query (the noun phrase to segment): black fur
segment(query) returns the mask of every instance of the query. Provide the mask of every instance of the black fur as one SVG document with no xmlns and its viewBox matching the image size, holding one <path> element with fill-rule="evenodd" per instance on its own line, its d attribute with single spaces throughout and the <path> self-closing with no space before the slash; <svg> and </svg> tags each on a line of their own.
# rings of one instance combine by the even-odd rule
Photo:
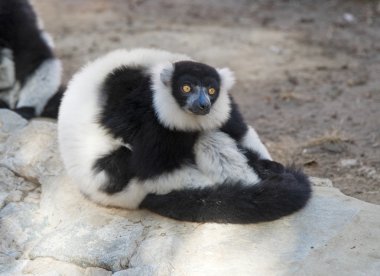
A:
<svg viewBox="0 0 380 276">
<path fill-rule="evenodd" d="M 239 183 L 225 183 L 211 187 L 200 189 L 188 189 L 170 192 L 169 194 L 161 195 L 149 194 L 140 205 L 140 208 L 147 209 L 164 216 L 183 221 L 200 222 L 234 223 L 243 224 L 253 223 L 276 220 L 281 217 L 295 212 L 304 207 L 311 195 L 311 190 L 308 178 L 301 172 L 292 168 L 286 168 L 284 173 L 271 176 L 265 180 L 256 185 L 246 186 Z"/>
<path fill-rule="evenodd" d="M 211 103 L 214 103 L 218 97 L 219 93 L 220 85 L 220 77 L 217 71 L 212 67 L 208 65 L 196 62 L 190 61 L 182 61 L 174 63 L 174 70 L 171 83 L 172 93 L 177 102 L 181 107 L 185 107 L 188 94 L 181 93 L 181 87 L 185 84 L 189 84 L 193 87 L 198 86 L 202 86 L 208 88 L 212 87 L 215 88 L 216 92 L 215 94 L 209 96 Z"/>
<path fill-rule="evenodd" d="M 4 101 L 0 99 L 0 108 L 9 108 L 8 104 Z"/>
<path fill-rule="evenodd" d="M 20 89 L 24 86 L 29 77 L 34 73 L 43 62 L 54 57 L 53 51 L 43 37 L 41 31 L 38 26 L 37 17 L 31 5 L 28 0 L 0 0 L 0 48 L 7 48 L 12 51 L 15 68 L 15 76 L 20 85 Z M 58 105 L 62 94 L 58 91 L 56 95 L 51 98 L 44 111 L 42 116 L 53 118 L 57 118 L 58 112 Z M 33 107 L 26 106 L 13 110 L 28 120 L 37 115 Z"/>
<path fill-rule="evenodd" d="M 222 126 L 220 130 L 226 133 L 232 138 L 236 141 L 239 142 L 247 132 L 248 131 L 248 127 L 244 120 L 242 115 L 241 114 L 237 105 L 231 96 L 230 97 L 231 105 L 231 109 L 230 116 L 226 123 Z"/>
<path fill-rule="evenodd" d="M 106 193 L 111 194 L 119 192 L 125 188 L 130 180 L 136 175 L 132 172 L 131 159 L 132 154 L 131 150 L 125 147 L 120 147 L 120 148 L 101 158 L 96 161 L 94 168 L 99 172 L 103 170 L 106 172 L 109 178 L 109 183 L 101 189 Z"/>
<path fill-rule="evenodd" d="M 283 165 L 277 162 L 260 158 L 258 154 L 250 150 L 244 148 L 239 145 L 240 146 L 238 146 L 241 152 L 247 157 L 248 161 L 248 165 L 250 165 L 254 170 L 261 180 L 262 179 L 266 179 L 272 176 L 284 173 L 285 169 Z"/>
<path fill-rule="evenodd" d="M 49 118 L 56 119 L 58 118 L 59 108 L 63 95 L 64 92 L 66 88 L 65 86 L 61 85 L 56 93 L 50 98 L 45 107 L 43 111 L 40 116 L 43 117 Z"/>
<path fill-rule="evenodd" d="M 104 84 L 104 89 L 105 98 L 104 109 L 99 118 L 101 124 L 116 138 L 120 138 L 126 143 L 130 144 L 133 149 L 133 154 L 130 161 L 131 170 L 135 172 L 136 177 L 143 180 L 154 177 L 178 168 L 187 163 L 194 164 L 194 157 L 193 148 L 198 136 L 198 132 L 189 132 L 173 131 L 163 127 L 159 122 L 152 107 L 153 103 L 150 78 L 144 74 L 140 68 L 134 68 L 122 67 L 109 74 Z"/>
<path fill-rule="evenodd" d="M 35 111 L 36 110 L 32 107 L 19 107 L 21 108 L 16 108 L 12 110 L 17 113 L 25 119 L 29 120 L 36 116 Z"/>
<path fill-rule="evenodd" d="M 28 77 L 40 66 L 43 61 L 53 57 L 52 51 L 43 39 L 38 28 L 36 16 L 30 3 L 26 0 L 0 0 L 0 47 L 9 48 L 13 51 L 13 56 L 16 69 L 16 78 L 20 83 L 23 86 Z"/>
</svg>

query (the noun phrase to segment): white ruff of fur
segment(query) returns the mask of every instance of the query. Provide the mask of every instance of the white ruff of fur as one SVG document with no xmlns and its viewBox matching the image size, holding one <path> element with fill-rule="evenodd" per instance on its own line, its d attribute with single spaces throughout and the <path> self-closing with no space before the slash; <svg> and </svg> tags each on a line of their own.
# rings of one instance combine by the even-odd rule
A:
<svg viewBox="0 0 380 276">
<path fill-rule="evenodd" d="M 27 107 L 34 107 L 37 115 L 41 114 L 47 102 L 57 91 L 61 81 L 61 70 L 62 72 L 61 62 L 57 59 L 50 59 L 43 62 L 34 72 L 31 76 L 29 76 L 26 82 L 19 92 L 19 99 L 16 108 Z"/>
<path fill-rule="evenodd" d="M 235 141 L 225 133 L 218 131 L 210 131 L 202 134 L 195 146 L 196 160 L 197 167 L 206 175 L 211 178 L 214 182 L 220 184 L 226 181 L 234 183 L 239 182 L 246 185 L 252 185 L 257 184 L 260 180 L 258 176 L 247 163 L 247 159 L 240 151 L 237 146 Z"/>
<path fill-rule="evenodd" d="M 233 86 L 234 82 L 233 74 L 229 69 L 225 68 L 217 70 L 221 79 L 221 87 L 218 99 L 216 101 L 212 106 L 209 114 L 200 116 L 192 114 L 182 109 L 178 104 L 172 94 L 170 85 L 166 85 L 162 82 L 160 74 L 163 70 L 172 71 L 174 70 L 172 64 L 168 62 L 159 64 L 152 69 L 152 89 L 154 92 L 153 99 L 155 112 L 161 124 L 168 128 L 173 130 L 192 131 L 212 130 L 221 127 L 229 118 L 231 109 L 230 104 L 230 99 L 228 95 L 228 90 Z"/>
</svg>

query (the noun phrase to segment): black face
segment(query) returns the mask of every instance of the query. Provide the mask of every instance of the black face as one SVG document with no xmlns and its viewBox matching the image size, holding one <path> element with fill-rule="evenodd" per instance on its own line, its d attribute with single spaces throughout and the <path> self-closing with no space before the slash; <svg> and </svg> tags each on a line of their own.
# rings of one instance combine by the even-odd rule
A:
<svg viewBox="0 0 380 276">
<path fill-rule="evenodd" d="M 212 67 L 205 64 L 189 61 L 182 61 L 174 64 L 174 70 L 172 78 L 172 93 L 177 102 L 183 109 L 196 115 L 205 115 L 209 113 L 214 103 L 218 97 L 220 88 L 220 78 L 218 72 Z"/>
</svg>

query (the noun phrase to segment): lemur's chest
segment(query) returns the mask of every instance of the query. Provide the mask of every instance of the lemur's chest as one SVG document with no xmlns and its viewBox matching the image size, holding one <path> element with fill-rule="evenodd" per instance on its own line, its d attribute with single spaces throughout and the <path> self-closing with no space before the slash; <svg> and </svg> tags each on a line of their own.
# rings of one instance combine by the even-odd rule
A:
<svg viewBox="0 0 380 276">
<path fill-rule="evenodd" d="M 228 180 L 248 184 L 254 184 L 259 182 L 260 180 L 258 176 L 248 164 L 247 159 L 237 146 L 236 142 L 231 137 L 224 133 L 219 131 L 210 131 L 201 134 L 194 148 L 196 165 L 199 170 L 210 178 L 211 178 L 214 183 L 222 183 Z"/>
<path fill-rule="evenodd" d="M 133 155 L 133 163 L 137 172 L 137 176 L 142 179 L 146 179 L 152 177 L 160 175 L 163 173 L 169 173 L 184 166 L 184 165 L 195 164 L 195 160 L 194 147 L 198 139 L 198 133 L 171 131 L 155 125 L 144 125 L 139 133 L 140 135 L 136 136 L 133 147 L 134 154 Z"/>
</svg>

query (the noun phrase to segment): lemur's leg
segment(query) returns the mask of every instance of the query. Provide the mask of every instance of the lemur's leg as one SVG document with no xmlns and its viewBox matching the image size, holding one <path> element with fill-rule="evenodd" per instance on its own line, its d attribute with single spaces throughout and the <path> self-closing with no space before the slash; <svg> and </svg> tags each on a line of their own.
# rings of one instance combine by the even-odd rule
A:
<svg viewBox="0 0 380 276">
<path fill-rule="evenodd" d="M 81 157 L 89 156 L 85 163 L 89 162 L 93 164 L 84 164 L 83 160 L 80 162 L 71 162 L 67 167 L 71 172 L 73 181 L 79 186 L 81 191 L 85 196 L 102 205 L 132 209 L 136 209 L 147 193 L 142 185 L 136 179 L 129 165 L 132 153 L 131 149 L 126 146 L 120 145 L 109 151 L 108 153 L 101 155 L 97 159 L 93 159 L 93 154 L 99 156 L 99 154 L 93 151 L 82 151 Z M 91 142 L 95 144 L 96 140 Z M 99 148 L 102 146 L 99 144 Z"/>
<path fill-rule="evenodd" d="M 252 126 L 248 126 L 247 132 L 244 135 L 239 142 L 240 145 L 244 148 L 255 152 L 259 155 L 260 159 L 271 160 L 272 160 L 271 156 L 265 145 L 263 144 L 254 128 Z"/>
<path fill-rule="evenodd" d="M 94 165 L 94 170 L 99 173 L 103 171 L 108 177 L 108 181 L 101 187 L 99 189 L 104 192 L 108 194 L 113 194 L 119 192 L 125 188 L 134 176 L 133 172 L 130 165 L 130 159 L 132 155 L 132 150 L 124 146 L 122 146 L 103 157 L 102 157 L 97 160 Z"/>
<path fill-rule="evenodd" d="M 260 159 L 272 160 L 272 159 L 267 149 L 260 139 L 257 133 L 253 127 L 247 125 L 244 120 L 240 112 L 238 107 L 231 97 L 231 111 L 229 120 L 221 127 L 221 130 L 231 136 L 242 148 L 253 152 L 258 155 Z"/>
<path fill-rule="evenodd" d="M 81 185 L 81 189 L 84 194 L 93 200 L 101 204 L 111 206 L 132 209 L 137 208 L 143 199 L 149 194 L 166 194 L 175 190 L 191 189 L 211 186 L 216 183 L 206 176 L 199 170 L 192 165 L 185 165 L 180 168 L 146 180 L 142 180 L 135 176 L 133 172 L 133 167 L 130 165 L 133 152 L 130 148 L 122 146 L 97 160 L 94 165 L 92 177 L 88 183 L 83 183 L 88 179 L 83 179 Z"/>
<path fill-rule="evenodd" d="M 284 167 L 279 163 L 273 161 L 267 149 L 260 139 L 257 133 L 253 127 L 249 126 L 245 123 L 243 118 L 237 106 L 231 97 L 231 114 L 229 119 L 226 123 L 220 130 L 226 133 L 236 141 L 241 152 L 245 155 L 249 162 L 247 163 L 251 166 L 261 179 L 265 179 L 275 174 L 280 173 L 284 171 Z"/>
<path fill-rule="evenodd" d="M 57 59 L 52 58 L 42 62 L 42 63 L 28 78 L 23 86 L 20 91 L 19 100 L 15 108 L 24 108 L 26 107 L 33 108 L 37 116 L 43 112 L 45 106 L 48 101 L 57 91 L 59 87 L 61 80 L 61 62 Z"/>
</svg>

